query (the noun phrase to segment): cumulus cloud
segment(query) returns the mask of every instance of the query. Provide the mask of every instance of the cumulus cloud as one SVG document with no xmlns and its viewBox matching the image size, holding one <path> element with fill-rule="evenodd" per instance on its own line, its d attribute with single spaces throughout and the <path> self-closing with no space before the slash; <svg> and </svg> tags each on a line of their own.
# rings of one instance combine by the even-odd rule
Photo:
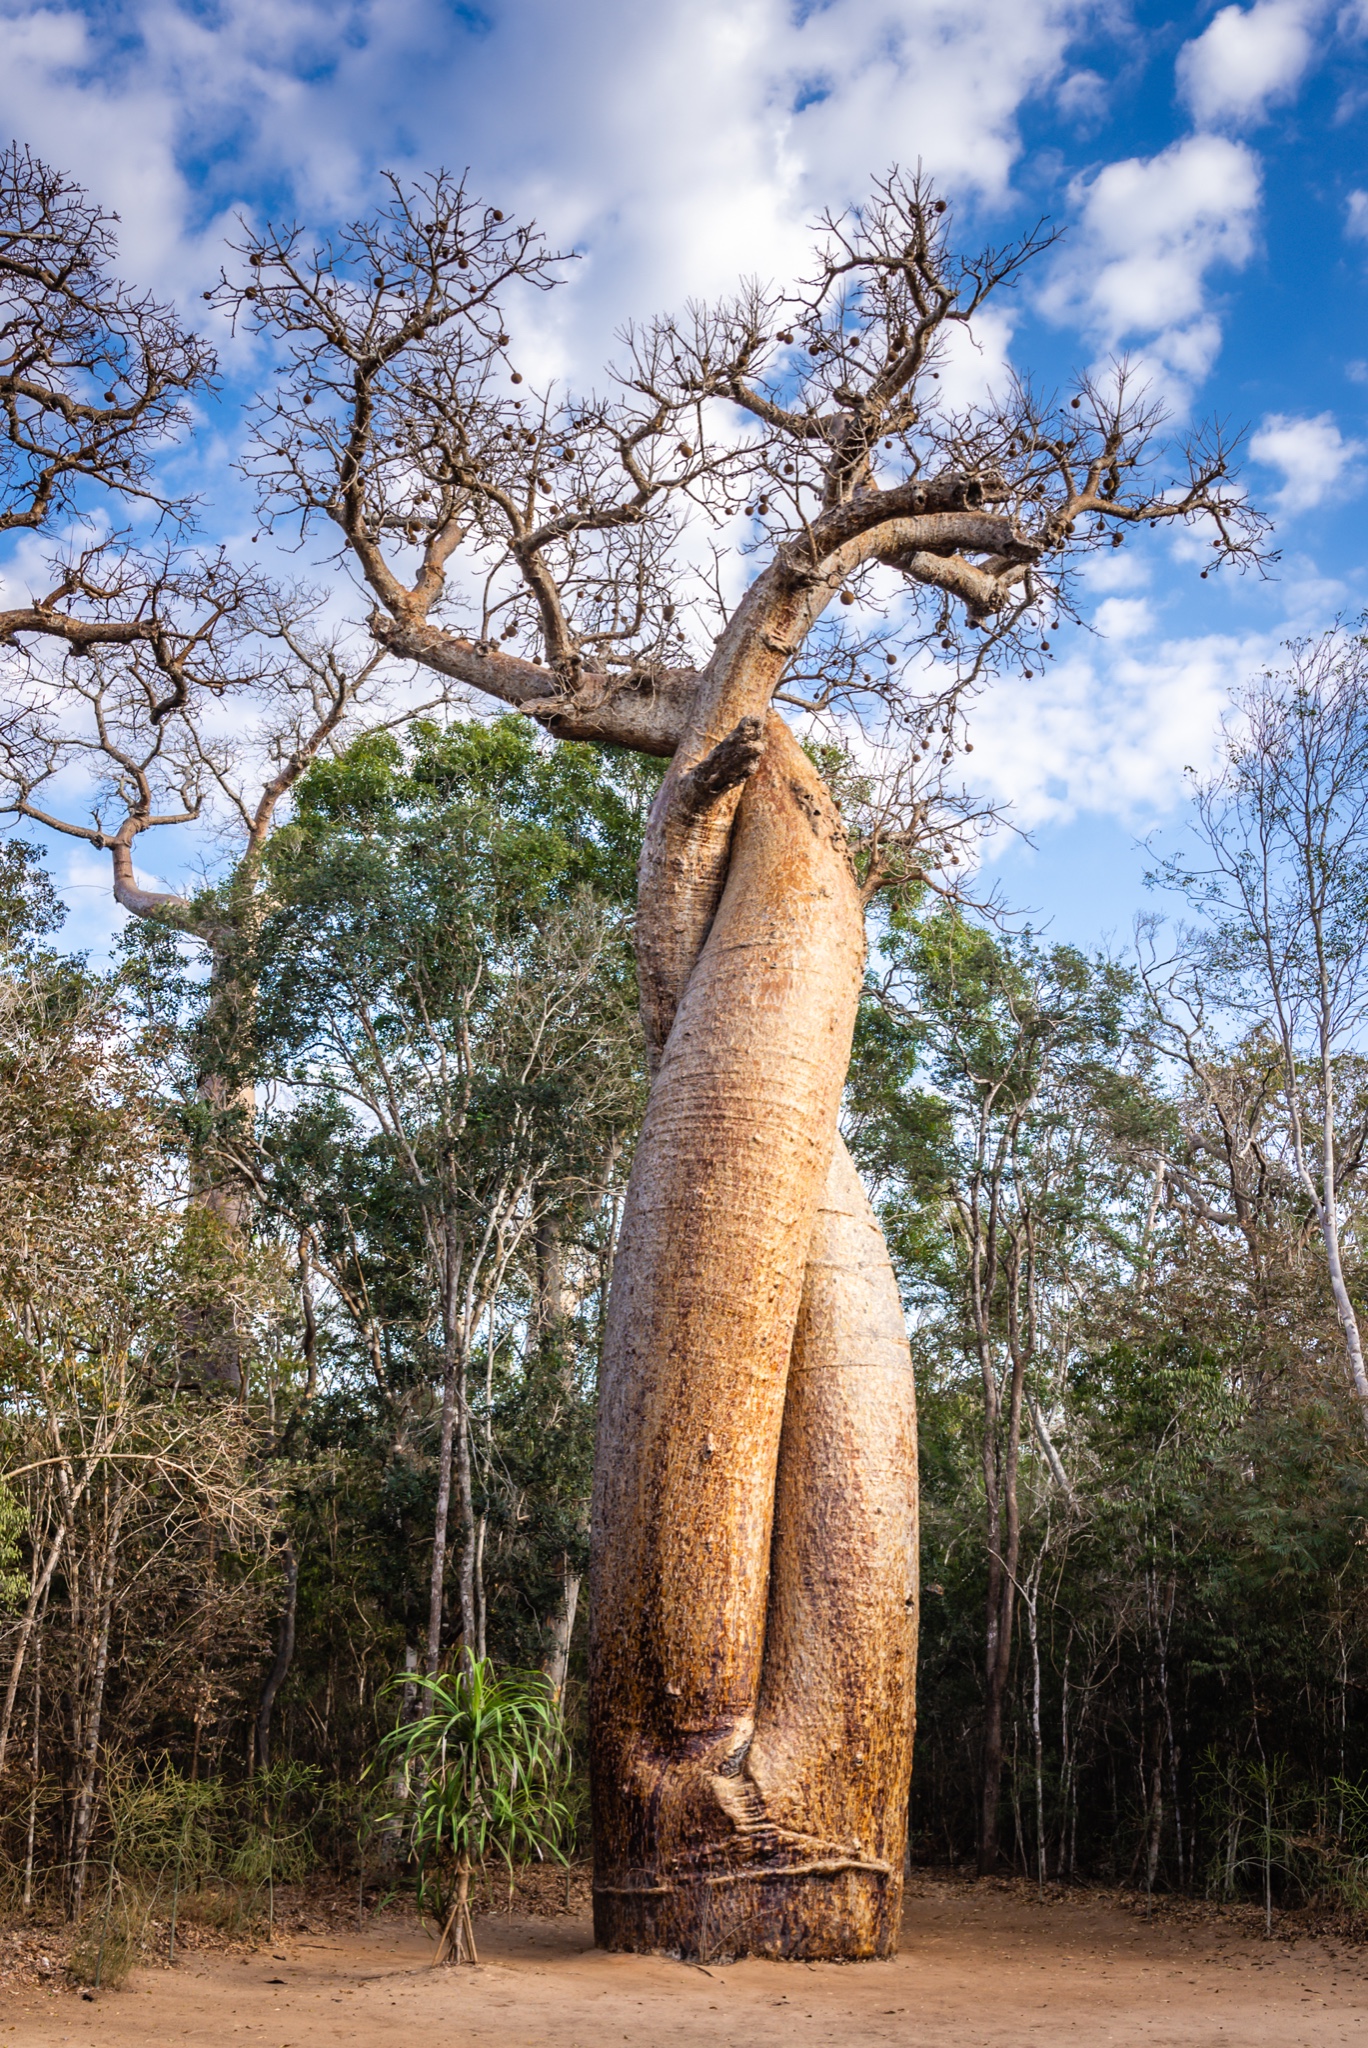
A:
<svg viewBox="0 0 1368 2048">
<path fill-rule="evenodd" d="M 1358 491 L 1360 480 L 1354 464 L 1365 452 L 1365 443 L 1345 438 L 1329 411 L 1313 416 L 1268 415 L 1250 440 L 1250 451 L 1254 459 L 1280 473 L 1284 480 L 1273 501 L 1283 515 L 1294 515 L 1314 508 L 1334 491 L 1341 496 Z"/>
<path fill-rule="evenodd" d="M 1062 116 L 1080 126 L 1089 127 L 1100 121 L 1106 113 L 1110 95 L 1109 83 L 1095 70 L 1084 68 L 1071 73 L 1061 81 L 1055 92 L 1055 103 Z"/>
<path fill-rule="evenodd" d="M 121 217 L 123 246 L 128 269 L 142 280 L 165 290 L 188 229 L 188 192 L 174 153 L 178 112 L 173 100 L 148 76 L 113 74 L 101 64 L 92 25 L 73 9 L 11 7 L 0 10 L 6 60 L 0 70 L 0 133 L 28 143 L 60 168 L 75 176 Z"/>
<path fill-rule="evenodd" d="M 1133 158 L 1108 165 L 1090 181 L 1074 188 L 1081 218 L 1042 297 L 1044 311 L 1058 322 L 1076 320 L 1104 350 L 1137 349 L 1155 382 L 1180 404 L 1211 367 L 1220 345 L 1220 324 L 1210 299 L 1210 272 L 1243 266 L 1253 252 L 1260 191 L 1259 160 L 1244 145 L 1218 136 L 1202 135 L 1182 139 L 1151 159 Z"/>
<path fill-rule="evenodd" d="M 504 0 L 484 11 L 428 0 L 218 0 L 211 9 L 173 0 L 0 0 L 0 126 L 21 135 L 122 212 L 127 271 L 164 289 L 199 290 L 224 221 L 237 208 L 328 223 L 372 203 L 377 169 L 464 168 L 496 205 L 538 215 L 555 242 L 582 251 L 571 288 L 543 303 L 540 361 L 576 377 L 594 374 L 614 323 L 729 287 L 739 272 L 782 278 L 804 262 L 808 222 L 822 206 L 858 198 L 890 161 L 923 162 L 954 201 L 996 205 L 1009 199 L 1024 104 L 1048 93 L 1071 119 L 1093 119 L 1106 99 L 1101 79 L 1070 64 L 1071 47 L 1107 10 L 1096 0 L 665 0 L 648 9 L 622 0 Z M 1171 803 L 1184 759 L 1199 762 L 1230 680 L 1254 660 L 1243 643 L 1218 639 L 1153 646 L 1135 570 L 1113 566 L 1093 586 L 1109 638 L 1038 679 L 995 688 L 976 711 L 976 769 L 1026 826 L 1096 810 L 1129 817 Z M 1206 134 L 1107 168 L 1075 189 L 1079 221 L 1045 294 L 1052 318 L 1080 325 L 1099 349 L 1140 347 L 1169 388 L 1181 392 L 1206 373 L 1220 340 L 1212 276 L 1249 260 L 1259 203 L 1259 164 L 1239 143 Z M 1002 313 L 944 371 L 958 403 L 1001 381 L 1012 336 Z"/>
<path fill-rule="evenodd" d="M 1084 0 L 1031 0 L 1019 7 L 996 0 L 832 0 L 827 6 L 777 11 L 768 59 L 776 74 L 796 79 L 812 76 L 830 84 L 828 96 L 795 119 L 789 137 L 814 189 L 857 186 L 868 169 L 876 136 L 888 155 L 922 159 L 954 193 L 1003 194 L 1020 145 L 1016 119 L 1024 101 L 1062 76 L 1069 40 L 1094 14 Z"/>
<path fill-rule="evenodd" d="M 1176 63 L 1179 97 L 1201 125 L 1245 125 L 1265 119 L 1271 104 L 1293 96 L 1315 53 L 1314 31 L 1326 9 L 1320 0 L 1259 0 L 1249 9 L 1230 4 L 1219 11 L 1201 35 L 1183 46 Z"/>
<path fill-rule="evenodd" d="M 1368 240 L 1368 192 L 1356 189 L 1349 193 L 1346 204 L 1346 230 L 1351 237 Z"/>
<path fill-rule="evenodd" d="M 1233 687 L 1275 656 L 1276 643 L 1270 636 L 1209 636 L 1153 642 L 1144 637 L 1145 622 L 1122 600 L 1110 600 L 1103 608 L 1119 626 L 1138 629 L 1055 662 L 1033 680 L 1003 678 L 974 710 L 975 776 L 996 800 L 1010 805 L 1014 823 L 1026 830 L 1065 824 L 1084 814 L 1102 815 L 1140 828 L 1172 808 L 1182 796 L 1184 766 L 1204 769 L 1214 761 L 1221 712 Z"/>
<path fill-rule="evenodd" d="M 330 221 L 368 203 L 379 166 L 463 168 L 501 203 L 538 214 L 555 238 L 589 253 L 554 316 L 573 355 L 576 308 L 593 304 L 609 322 L 729 285 L 740 270 L 783 275 L 803 256 L 807 220 L 822 206 L 857 199 L 889 161 L 922 162 L 958 197 L 1001 197 L 1020 149 L 1017 117 L 1025 100 L 1063 77 L 1069 41 L 1100 0 L 840 0 L 799 10 L 784 0 L 668 0 L 646 9 L 615 0 L 569 9 L 559 0 L 509 0 L 487 13 L 424 0 L 229 0 L 208 10 L 164 0 L 119 0 L 100 10 L 43 0 L 0 0 L 6 39 L 0 121 L 73 170 L 123 212 L 130 246 L 160 250 L 159 268 L 190 280 L 226 210 L 241 205 Z"/>
<path fill-rule="evenodd" d="M 1140 638 L 1151 630 L 1153 623 L 1152 609 L 1148 601 L 1142 598 L 1122 597 L 1108 597 L 1098 607 L 1093 622 L 1096 630 L 1103 639 L 1111 641 L 1130 641 Z"/>
</svg>

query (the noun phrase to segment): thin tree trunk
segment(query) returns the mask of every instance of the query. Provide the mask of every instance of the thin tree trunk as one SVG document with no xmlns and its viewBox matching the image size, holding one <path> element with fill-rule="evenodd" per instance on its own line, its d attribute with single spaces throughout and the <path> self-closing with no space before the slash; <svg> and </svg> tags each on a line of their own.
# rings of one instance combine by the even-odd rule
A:
<svg viewBox="0 0 1368 2048">
<path fill-rule="evenodd" d="M 1158 1870 L 1164 1818 L 1163 1779 L 1163 1750 L 1162 1737 L 1156 1729 L 1154 1736 L 1154 1751 L 1148 1802 L 1146 1857 L 1146 1894 L 1152 1894 Z"/>
<path fill-rule="evenodd" d="M 480 1623 L 476 1602 L 476 1581 L 478 1536 L 474 1503 L 471 1415 L 463 1375 L 458 1392 L 454 1458 L 460 1538 L 457 1572 L 460 1632 L 463 1648 L 467 1657 L 480 1654 Z"/>
<path fill-rule="evenodd" d="M 980 1806 L 977 1846 L 977 1874 L 986 1876 L 996 1865 L 998 1853 L 999 1809 L 1002 1745 L 1000 1696 L 995 1693 L 1002 1600 L 999 1415 L 1000 1396 L 990 1343 L 988 1317 L 992 1275 L 983 1273 L 984 1249 L 975 1217 L 970 1276 L 971 1308 L 975 1324 L 984 1407 L 981 1459 L 985 1505 L 986 1576 L 984 1657 L 985 1707 L 980 1766 Z"/>
<path fill-rule="evenodd" d="M 271 1725 L 274 1702 L 291 1666 L 295 1645 L 298 1581 L 298 1560 L 292 1544 L 287 1539 L 282 1548 L 285 1593 L 274 1662 L 262 1688 L 256 1724 L 256 1754 L 258 1767 L 266 1769 L 270 1762 Z"/>
<path fill-rule="evenodd" d="M 427 1673 L 435 1674 L 439 1665 L 453 1486 L 455 1490 L 460 1543 L 457 1565 L 458 1628 L 464 1654 L 475 1655 L 479 1627 L 475 1604 L 475 1555 L 476 1545 L 470 1412 L 466 1384 L 469 1333 L 459 1299 L 461 1272 L 454 1221 L 443 1218 L 441 1240 L 443 1348 L 443 1399 L 438 1457 L 438 1487 L 435 1513 L 426 1662 Z"/>
<path fill-rule="evenodd" d="M 1038 1577 L 1025 1601 L 1032 1666 L 1032 1698 L 1031 1709 L 1036 1817 L 1038 1883 L 1042 1893 L 1047 1880 L 1047 1853 L 1045 1827 L 1042 1716 L 1042 1681 L 1037 1606 L 1039 1581 Z"/>
<path fill-rule="evenodd" d="M 473 1572 L 473 1602 L 475 1617 L 475 1655 L 481 1662 L 486 1658 L 487 1631 L 487 1612 L 483 1568 L 487 1523 L 487 1516 L 480 1514 L 475 1534 Z"/>
<path fill-rule="evenodd" d="M 0 1772 L 4 1768 L 14 1709 L 26 1653 L 40 1606 L 45 1599 L 68 1532 L 66 1523 L 63 1519 L 58 1525 L 51 1542 L 40 1574 L 34 1581 L 19 1627 L 18 1637 L 12 1660 L 3 1707 L 0 1711 Z"/>
<path fill-rule="evenodd" d="M 425 1663 L 427 1675 L 436 1674 L 440 1661 L 453 1458 L 458 1421 L 464 1417 L 465 1407 L 462 1385 L 462 1366 L 450 1315 L 444 1312 L 443 1394 L 437 1463 L 437 1480 Z"/>
<path fill-rule="evenodd" d="M 548 1625 L 549 1642 L 541 1666 L 554 1700 L 559 1702 L 563 1699 L 582 1576 L 571 1569 L 568 1555 L 563 1554 L 561 1561 L 562 1582 L 560 1597 Z"/>
<path fill-rule="evenodd" d="M 1180 1751 L 1176 1739 L 1169 1688 L 1168 1643 L 1171 1626 L 1175 1589 L 1171 1579 L 1168 1591 L 1168 1611 L 1163 1620 L 1163 1627 L 1158 1636 L 1159 1668 L 1159 1687 L 1164 1719 L 1164 1731 L 1167 1745 L 1179 1886 L 1183 1885 L 1185 1855 L 1179 1784 Z"/>
<path fill-rule="evenodd" d="M 90 1838 L 94 1815 L 94 1804 L 119 1543 L 126 1496 L 121 1475 L 116 1473 L 113 1483 L 113 1498 L 108 1511 L 104 1565 L 95 1606 L 96 1634 L 92 1672 L 83 1728 L 83 1750 L 72 1834 L 72 1920 L 80 1919 Z"/>
<path fill-rule="evenodd" d="M 1011 1662 L 1020 1531 L 1017 1485 L 1025 1360 L 1018 1349 L 1014 1352 L 1002 1475 L 1000 1512 L 996 1517 L 1002 1548 L 1000 1555 L 989 1552 L 989 1604 L 985 1662 L 985 1715 L 982 1760 L 983 1781 L 978 1868 L 980 1876 L 992 1874 L 999 1859 L 999 1813 L 1003 1759 L 1003 1716 Z"/>
<path fill-rule="evenodd" d="M 306 1376 L 303 1398 L 306 1403 L 314 1398 L 317 1387 L 317 1324 L 312 1281 L 312 1244 L 310 1234 L 306 1231 L 300 1237 L 300 1291 L 303 1332 L 302 1350 Z"/>
<path fill-rule="evenodd" d="M 27 1821 L 24 1881 L 22 1904 L 26 1913 L 31 1909 L 33 1892 L 33 1876 L 37 1812 L 39 1799 L 41 1752 L 42 1660 L 42 1621 L 46 1611 L 46 1596 L 40 1616 L 34 1654 L 33 1701 L 33 1723 L 31 1749 L 31 1769 L 32 1781 Z"/>
<path fill-rule="evenodd" d="M 981 1761 L 980 1809 L 977 1860 L 978 1876 L 990 1875 L 996 1869 L 999 1855 L 1001 1779 L 1003 1760 L 1003 1702 L 1006 1678 L 1006 1662 L 999 1653 L 1003 1630 L 1004 1580 L 1000 1548 L 1000 1532 L 990 1503 L 984 1662 L 985 1700 Z"/>
<path fill-rule="evenodd" d="M 1071 1622 L 1066 1641 L 1061 1674 L 1061 1757 L 1060 1780 L 1060 1830 L 1057 1875 L 1072 1877 L 1072 1859 L 1067 1847 L 1074 1773 L 1069 1706 L 1070 1690 L 1070 1667 L 1073 1636 L 1073 1626 Z"/>
<path fill-rule="evenodd" d="M 1078 1505 L 1077 1496 L 1059 1457 L 1044 1415 L 1029 1388 L 1025 1394 L 1026 1405 L 1037 1439 L 1046 1458 L 1051 1474 L 1070 1508 L 1075 1510 Z"/>
<path fill-rule="evenodd" d="M 558 1352 L 562 1352 L 560 1376 L 567 1400 L 574 1400 L 573 1361 L 562 1354 L 568 1333 L 565 1261 L 559 1218 L 550 1212 L 540 1219 L 535 1236 L 537 1287 L 537 1340 L 540 1351 L 554 1362 Z M 547 1642 L 541 1665 L 553 1697 L 559 1702 L 563 1699 L 583 1574 L 571 1568 L 569 1554 L 561 1554 L 561 1586 L 555 1608 L 546 1621 Z"/>
<path fill-rule="evenodd" d="M 1364 1427 L 1368 1431 L 1368 1371 L 1365 1366 L 1361 1336 L 1355 1311 L 1344 1273 L 1338 1225 L 1337 1200 L 1333 1187 L 1334 1169 L 1331 1137 L 1327 1136 L 1327 1161 L 1324 1179 L 1325 1196 L 1322 1205 L 1322 1234 L 1333 1295 L 1345 1345 L 1351 1382 L 1358 1402 Z"/>
</svg>

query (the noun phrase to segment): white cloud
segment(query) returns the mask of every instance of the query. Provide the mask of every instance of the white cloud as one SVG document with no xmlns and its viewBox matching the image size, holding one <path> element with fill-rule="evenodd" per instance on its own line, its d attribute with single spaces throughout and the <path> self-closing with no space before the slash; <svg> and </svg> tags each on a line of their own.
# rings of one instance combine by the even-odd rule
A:
<svg viewBox="0 0 1368 2048">
<path fill-rule="evenodd" d="M 1250 452 L 1257 461 L 1281 473 L 1284 480 L 1273 501 L 1283 514 L 1292 515 L 1315 508 L 1336 488 L 1341 495 L 1358 491 L 1360 481 L 1353 464 L 1366 451 L 1366 443 L 1345 438 L 1329 411 L 1308 418 L 1279 414 L 1268 415 L 1250 441 Z"/>
<path fill-rule="evenodd" d="M 1356 189 L 1349 193 L 1346 204 L 1347 221 L 1346 230 L 1351 237 L 1368 240 L 1368 192 Z"/>
<path fill-rule="evenodd" d="M 1153 623 L 1152 607 L 1144 598 L 1109 597 L 1098 606 L 1093 622 L 1098 633 L 1104 639 L 1112 641 L 1127 641 L 1137 639 L 1150 631 Z"/>
<path fill-rule="evenodd" d="M 1002 678 L 974 709 L 975 778 L 993 798 L 1010 805 L 1013 823 L 1027 830 L 1064 824 L 1087 813 L 1144 826 L 1182 799 L 1184 766 L 1203 769 L 1214 760 L 1221 714 L 1232 687 L 1276 656 L 1273 636 L 1211 636 L 1095 646 L 1065 656 L 1031 680 Z M 1111 613 L 1127 603 L 1110 599 L 1100 612 Z"/>
<path fill-rule="evenodd" d="M 562 0 L 507 0 L 488 16 L 428 0 L 240 0 L 194 10 L 171 0 L 125 0 L 106 9 L 0 0 L 7 58 L 0 79 L 0 120 L 119 207 L 143 270 L 192 278 L 225 211 L 270 193 L 275 210 L 326 221 L 368 204 L 379 166 L 471 168 L 498 203 L 537 212 L 554 238 L 590 252 L 572 293 L 559 295 L 554 320 L 573 354 L 580 306 L 594 306 L 593 328 L 732 284 L 739 271 L 783 275 L 802 257 L 813 212 L 857 198 L 888 163 L 922 160 L 956 197 L 1002 196 L 1021 145 L 1016 121 L 1023 101 L 1063 76 L 1070 37 L 1103 0 L 839 0 L 800 9 L 783 0 L 663 0 L 648 9 L 620 0 L 567 8 Z"/>
<path fill-rule="evenodd" d="M 1133 548 L 1126 548 L 1120 551 L 1108 549 L 1083 557 L 1078 566 L 1080 581 L 1091 597 L 1127 594 L 1149 587 L 1152 577 L 1153 557 L 1146 551 Z"/>
<path fill-rule="evenodd" d="M 0 70 L 0 135 L 19 137 L 88 187 L 103 206 L 120 213 L 126 268 L 141 281 L 163 288 L 187 229 L 187 192 L 175 158 L 176 107 L 148 76 L 109 74 L 89 23 L 73 10 L 10 7 L 0 15 L 6 59 Z"/>
<path fill-rule="evenodd" d="M 1074 187 L 1081 214 L 1078 230 L 1069 238 L 1041 302 L 1055 320 L 1076 320 L 1104 350 L 1137 349 L 1153 380 L 1179 404 L 1209 370 L 1220 347 L 1220 324 L 1210 304 L 1209 273 L 1219 267 L 1241 267 L 1253 253 L 1260 188 L 1259 160 L 1241 143 L 1203 134 L 1184 139 L 1149 159 L 1133 158 L 1108 165 L 1090 181 Z"/>
<path fill-rule="evenodd" d="M 1055 93 L 1055 103 L 1063 117 L 1081 126 L 1089 127 L 1100 121 L 1106 113 L 1110 95 L 1109 83 L 1093 69 L 1079 69 L 1063 79 Z"/>
<path fill-rule="evenodd" d="M 1179 95 L 1200 125 L 1243 125 L 1264 119 L 1271 103 L 1293 96 L 1314 55 L 1314 29 L 1325 9 L 1320 0 L 1258 0 L 1247 9 L 1232 4 L 1221 9 L 1200 36 L 1183 46 L 1176 63 Z"/>
<path fill-rule="evenodd" d="M 951 408 L 967 408 L 1006 390 L 1010 374 L 1009 353 L 1015 322 L 1006 305 L 990 303 L 975 320 L 972 331 L 964 327 L 951 327 L 940 360 L 941 397 Z"/>
<path fill-rule="evenodd" d="M 971 192 L 996 197 L 1004 191 L 1020 145 L 1016 123 L 1021 103 L 1061 75 L 1070 37 L 1095 11 L 1083 0 L 1030 0 L 1016 7 L 1003 0 L 831 0 L 831 4 L 803 9 L 800 26 L 786 9 L 768 53 L 769 63 L 797 80 L 809 75 L 831 83 L 830 96 L 795 119 L 790 142 L 804 164 L 814 195 L 825 185 L 857 190 L 883 158 L 922 159 L 954 196 Z"/>
</svg>

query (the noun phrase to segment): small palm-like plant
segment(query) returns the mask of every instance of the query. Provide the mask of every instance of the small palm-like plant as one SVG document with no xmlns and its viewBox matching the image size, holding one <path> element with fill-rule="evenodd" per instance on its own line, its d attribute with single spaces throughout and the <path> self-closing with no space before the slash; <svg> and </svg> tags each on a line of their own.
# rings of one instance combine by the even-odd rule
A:
<svg viewBox="0 0 1368 2048">
<path fill-rule="evenodd" d="M 397 1775 L 402 1792 L 404 1830 L 424 1866 L 431 1859 L 454 1873 L 455 1883 L 434 1962 L 477 1960 L 469 1903 L 471 1875 L 498 1859 L 512 1872 L 516 1862 L 551 1857 L 564 1862 L 574 1811 L 568 1797 L 570 1757 L 560 1712 L 544 1678 L 536 1672 L 508 1672 L 499 1677 L 488 1659 L 472 1659 L 448 1673 L 416 1679 L 408 1672 L 390 1682 L 389 1692 L 416 1683 L 426 1696 L 427 1711 L 398 1726 L 381 1740 L 378 1764 Z"/>
</svg>

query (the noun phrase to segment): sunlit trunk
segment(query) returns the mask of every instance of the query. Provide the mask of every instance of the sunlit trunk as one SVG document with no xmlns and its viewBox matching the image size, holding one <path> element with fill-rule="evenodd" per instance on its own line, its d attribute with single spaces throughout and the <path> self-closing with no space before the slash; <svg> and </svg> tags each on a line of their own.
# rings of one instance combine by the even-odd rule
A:
<svg viewBox="0 0 1368 2048">
<path fill-rule="evenodd" d="M 739 801 L 722 897 L 673 1016 L 629 1182 L 609 1308 L 596 1465 L 591 1603 L 591 1722 L 597 1939 L 611 1947 L 672 1949 L 688 1955 L 867 1956 L 892 1952 L 899 1920 L 911 1747 L 916 1617 L 916 1502 L 912 1368 L 896 1284 L 876 1222 L 835 1129 L 863 968 L 863 921 L 838 819 L 813 769 L 780 719 L 769 719 L 763 758 Z"/>
<path fill-rule="evenodd" d="M 563 1700 L 581 1585 L 581 1573 L 572 1570 L 568 1556 L 561 1556 L 562 1581 L 560 1597 L 547 1625 L 547 1646 L 542 1662 L 542 1668 L 553 1696 L 558 1702 Z"/>
</svg>

